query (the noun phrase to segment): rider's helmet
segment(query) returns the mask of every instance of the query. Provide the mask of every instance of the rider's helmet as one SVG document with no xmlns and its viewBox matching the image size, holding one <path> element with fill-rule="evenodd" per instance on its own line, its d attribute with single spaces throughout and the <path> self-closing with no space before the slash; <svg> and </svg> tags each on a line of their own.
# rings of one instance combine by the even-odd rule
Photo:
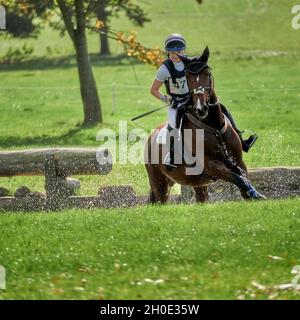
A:
<svg viewBox="0 0 300 320">
<path fill-rule="evenodd" d="M 180 51 L 185 50 L 186 46 L 186 44 L 185 40 L 183 36 L 179 34 L 172 34 L 168 36 L 165 41 L 165 50 L 168 51 Z"/>
</svg>

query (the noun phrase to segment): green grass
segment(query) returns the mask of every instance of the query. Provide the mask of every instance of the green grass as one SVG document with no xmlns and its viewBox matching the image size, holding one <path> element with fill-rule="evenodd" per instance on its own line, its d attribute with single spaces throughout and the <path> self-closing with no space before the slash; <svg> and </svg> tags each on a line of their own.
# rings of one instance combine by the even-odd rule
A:
<svg viewBox="0 0 300 320">
<path fill-rule="evenodd" d="M 2 299 L 29 298 L 91 298 L 235 298 L 248 290 L 253 280 L 270 286 L 291 281 L 291 267 L 299 263 L 300 256 L 297 244 L 299 240 L 299 199 L 258 203 L 248 202 L 207 205 L 172 205 L 121 210 L 70 211 L 62 213 L 45 214 L 41 213 L 27 214 L 14 213 L 0 214 L 0 263 L 8 269 L 8 289 L 0 294 Z M 247 167 L 276 166 L 299 166 L 299 134 L 300 104 L 299 67 L 300 32 L 291 28 L 291 9 L 295 2 L 290 0 L 206 1 L 200 6 L 193 0 L 178 2 L 155 0 L 141 3 L 153 21 L 141 29 L 134 26 L 122 16 L 113 19 L 112 26 L 115 30 L 137 30 L 139 40 L 148 47 L 161 46 L 166 36 L 173 32 L 180 32 L 187 38 L 189 55 L 199 54 L 207 43 L 211 51 L 210 65 L 212 66 L 217 90 L 222 102 L 231 110 L 241 129 L 254 130 L 259 136 L 258 142 L 245 157 Z M 89 34 L 89 48 L 105 122 L 93 128 L 81 128 L 83 116 L 74 51 L 68 37 L 60 38 L 57 32 L 45 27 L 38 39 L 22 40 L 0 38 L 0 58 L 11 47 L 23 46 L 24 42 L 35 47 L 32 59 L 18 64 L 0 65 L 0 151 L 40 147 L 69 146 L 100 146 L 95 137 L 100 129 L 107 128 L 118 130 L 119 120 L 126 120 L 160 105 L 148 92 L 156 71 L 153 67 L 140 64 L 124 56 L 122 49 L 117 43 L 111 41 L 112 57 L 98 58 L 98 35 Z M 116 164 L 111 174 L 104 176 L 82 176 L 80 194 L 96 194 L 101 185 L 131 184 L 139 194 L 147 194 L 149 187 L 144 165 Z M 43 191 L 44 177 L 1 178 L 0 185 L 9 188 L 12 194 L 21 185 L 26 185 L 35 191 Z M 128 124 L 128 132 L 140 127 L 149 133 L 153 127 L 166 120 L 166 111 L 162 110 L 150 116 Z M 245 297 L 266 298 L 268 293 L 249 290 Z M 116 83 L 116 112 L 112 115 L 112 85 Z M 300 298 L 291 291 L 278 293 L 278 298 Z M 143 283 L 146 278 L 166 280 L 163 284 Z M 283 256 L 284 260 L 269 260 L 268 255 Z M 82 287 L 81 279 L 87 280 L 83 291 L 75 291 L 75 287 Z M 47 48 L 51 47 L 52 55 Z"/>
<path fill-rule="evenodd" d="M 294 276 L 290 272 L 294 265 L 300 264 L 299 238 L 300 222 L 298 213 L 299 199 L 281 201 L 251 202 L 202 205 L 174 205 L 159 207 L 149 206 L 132 209 L 114 210 L 75 211 L 51 213 L 36 213 L 32 214 L 10 213 L 0 215 L 1 242 L 0 261 L 7 271 L 7 291 L 0 291 L 0 298 L 5 299 L 131 299 L 234 299 L 246 292 L 247 288 L 252 288 L 254 297 L 246 294 L 246 298 L 264 299 L 269 297 L 270 292 L 257 290 L 251 284 L 252 280 L 268 287 L 291 282 Z M 278 299 L 299 299 L 299 294 L 292 291 L 276 291 Z M 163 280 L 159 285 L 144 279 Z M 279 256 L 284 260 L 272 260 L 267 256 Z"/>
</svg>

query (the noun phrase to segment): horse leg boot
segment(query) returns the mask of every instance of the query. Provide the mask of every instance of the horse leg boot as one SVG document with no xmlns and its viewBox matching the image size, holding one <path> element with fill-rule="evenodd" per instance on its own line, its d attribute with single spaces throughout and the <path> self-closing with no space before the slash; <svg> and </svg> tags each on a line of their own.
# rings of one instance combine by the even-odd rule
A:
<svg viewBox="0 0 300 320">
<path fill-rule="evenodd" d="M 249 150 L 253 145 L 257 139 L 259 137 L 255 134 L 251 135 L 248 139 L 244 140 L 242 137 L 242 131 L 238 129 L 236 124 L 231 114 L 227 108 L 222 104 L 220 104 L 222 111 L 230 121 L 231 124 L 234 129 L 237 133 L 241 141 L 243 150 L 244 152 L 248 152 Z"/>
<path fill-rule="evenodd" d="M 237 174 L 233 172 L 229 169 L 221 162 L 217 160 L 211 160 L 213 161 L 209 161 L 208 166 L 206 169 L 208 175 L 216 179 L 221 179 L 228 182 L 235 184 L 240 190 L 243 197 L 243 198 L 248 199 L 255 199 L 259 200 L 262 199 L 266 199 L 266 197 L 258 192 L 252 185 L 249 180 L 245 177 Z"/>
</svg>

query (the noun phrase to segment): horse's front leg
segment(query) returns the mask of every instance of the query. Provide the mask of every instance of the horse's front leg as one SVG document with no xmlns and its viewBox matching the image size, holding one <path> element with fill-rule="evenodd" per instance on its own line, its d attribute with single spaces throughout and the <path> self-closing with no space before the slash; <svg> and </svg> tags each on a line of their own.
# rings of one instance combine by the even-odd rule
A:
<svg viewBox="0 0 300 320">
<path fill-rule="evenodd" d="M 166 176 L 164 174 L 160 169 L 159 165 L 155 165 L 147 164 L 146 167 L 148 175 L 150 186 L 150 197 L 149 199 L 150 203 L 158 203 L 163 204 L 168 202 L 171 187 L 174 185 L 174 182 L 172 181 Z"/>
<path fill-rule="evenodd" d="M 193 188 L 195 192 L 195 201 L 198 202 L 204 203 L 205 202 L 208 200 L 208 190 L 207 186 L 202 186 L 200 187 L 193 187 Z"/>
<path fill-rule="evenodd" d="M 241 193 L 244 199 L 266 199 L 266 197 L 258 192 L 252 185 L 246 176 L 236 174 L 225 166 L 222 162 L 216 160 L 208 161 L 208 165 L 206 169 L 208 174 L 213 177 L 219 179 L 235 184 L 240 190 Z"/>
</svg>

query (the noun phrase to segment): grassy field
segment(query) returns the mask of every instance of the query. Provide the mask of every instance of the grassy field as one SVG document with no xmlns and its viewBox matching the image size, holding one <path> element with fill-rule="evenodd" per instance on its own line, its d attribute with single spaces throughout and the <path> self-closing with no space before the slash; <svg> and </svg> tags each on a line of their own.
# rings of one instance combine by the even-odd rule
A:
<svg viewBox="0 0 300 320">
<path fill-rule="evenodd" d="M 6 292 L 0 291 L 0 298 L 85 298 L 243 298 L 300 298 L 292 292 L 252 291 L 251 280 L 270 286 L 291 281 L 291 267 L 300 263 L 299 243 L 299 198 L 284 201 L 269 201 L 262 203 L 230 203 L 200 206 L 188 205 L 157 207 L 150 206 L 128 210 L 69 211 L 62 214 L 20 214 L 12 213 L 0 215 L 0 265 L 7 267 L 8 285 Z M 189 55 L 199 54 L 207 44 L 211 51 L 210 65 L 213 69 L 217 91 L 223 103 L 230 108 L 241 129 L 254 130 L 260 137 L 245 159 L 249 167 L 284 165 L 295 166 L 300 165 L 299 156 L 300 89 L 299 85 L 300 55 L 299 31 L 291 28 L 291 9 L 295 2 L 290 0 L 206 1 L 200 6 L 193 0 L 179 2 L 155 0 L 141 3 L 153 21 L 141 29 L 134 26 L 122 16 L 112 21 L 114 30 L 137 30 L 139 40 L 148 47 L 162 46 L 165 36 L 176 31 L 187 37 Z M 83 118 L 76 64 L 70 40 L 59 35 L 47 27 L 36 40 L 0 39 L 0 59 L 10 47 L 15 48 L 26 43 L 34 47 L 34 56 L 22 63 L 0 66 L 0 150 L 9 150 L 53 146 L 99 146 L 96 137 L 98 130 L 105 128 L 118 129 L 119 120 L 126 120 L 160 105 L 148 92 L 156 71 L 153 67 L 140 64 L 124 56 L 122 49 L 117 43 L 111 42 L 112 56 L 98 58 L 98 35 L 89 34 L 89 48 L 103 110 L 104 122 L 96 127 L 83 129 L 81 123 Z M 80 177 L 82 184 L 80 194 L 96 194 L 101 185 L 130 184 L 140 194 L 146 194 L 149 188 L 144 165 L 116 164 L 111 174 L 101 177 L 92 176 Z M 44 177 L 19 177 L 10 179 L 1 177 L 0 186 L 9 188 L 12 194 L 19 185 L 27 185 L 35 191 L 43 191 Z M 133 123 L 128 121 L 128 132 L 139 127 L 147 132 L 167 118 L 163 110 Z M 112 83 L 116 83 L 116 111 L 112 113 Z M 282 256 L 285 260 L 269 260 L 268 255 Z M 164 280 L 160 285 L 145 279 Z"/>
<path fill-rule="evenodd" d="M 271 201 L 256 203 L 233 203 L 206 205 L 172 205 L 158 208 L 153 206 L 124 210 L 71 211 L 63 214 L 59 213 L 47 214 L 40 213 L 30 214 L 21 214 L 9 213 L 0 215 L 1 240 L 0 260 L 7 269 L 7 291 L 0 293 L 0 298 L 59 299 L 71 298 L 86 299 L 233 299 L 237 298 L 262 299 L 272 298 L 289 299 L 299 299 L 299 292 L 272 289 L 276 284 L 291 283 L 294 276 L 291 272 L 292 267 L 299 263 L 299 254 L 300 220 L 298 215 L 299 199 L 280 201 Z M 253 281 L 267 287 L 260 291 L 253 285 Z M 278 261 L 274 256 L 282 258 Z"/>
</svg>

